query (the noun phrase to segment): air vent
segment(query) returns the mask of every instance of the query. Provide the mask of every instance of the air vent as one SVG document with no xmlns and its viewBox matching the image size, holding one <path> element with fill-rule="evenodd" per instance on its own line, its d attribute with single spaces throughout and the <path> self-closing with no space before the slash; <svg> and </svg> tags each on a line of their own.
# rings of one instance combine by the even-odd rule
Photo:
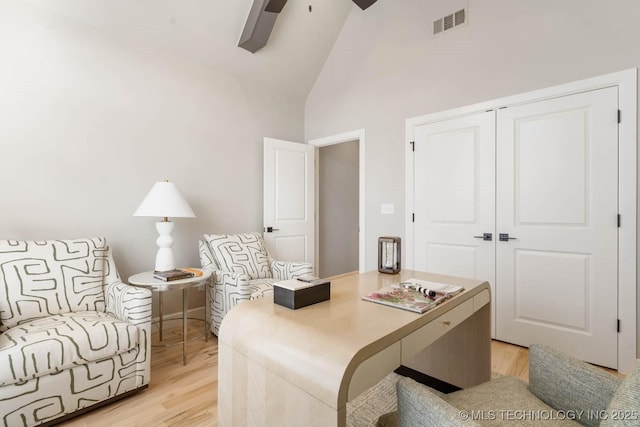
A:
<svg viewBox="0 0 640 427">
<path fill-rule="evenodd" d="M 467 13 L 466 9 L 462 9 L 447 15 L 433 22 L 433 34 L 436 35 L 445 31 L 447 31 L 467 22 Z"/>
</svg>

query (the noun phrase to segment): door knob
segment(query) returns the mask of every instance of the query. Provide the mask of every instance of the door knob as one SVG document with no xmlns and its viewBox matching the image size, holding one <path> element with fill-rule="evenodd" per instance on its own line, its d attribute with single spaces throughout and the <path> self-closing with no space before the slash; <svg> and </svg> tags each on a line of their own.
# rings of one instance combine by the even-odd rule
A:
<svg viewBox="0 0 640 427">
<path fill-rule="evenodd" d="M 492 233 L 483 233 L 483 235 L 479 236 L 472 236 L 475 238 L 479 239 L 483 239 L 483 241 L 492 241 Z"/>
<path fill-rule="evenodd" d="M 274 231 L 279 231 L 279 229 L 271 227 L 266 227 L 265 230 L 268 233 L 270 233 Z"/>
<path fill-rule="evenodd" d="M 500 233 L 499 236 L 499 241 L 507 242 L 510 240 L 514 240 L 517 238 L 513 237 L 509 237 L 509 234 L 507 233 Z"/>
</svg>

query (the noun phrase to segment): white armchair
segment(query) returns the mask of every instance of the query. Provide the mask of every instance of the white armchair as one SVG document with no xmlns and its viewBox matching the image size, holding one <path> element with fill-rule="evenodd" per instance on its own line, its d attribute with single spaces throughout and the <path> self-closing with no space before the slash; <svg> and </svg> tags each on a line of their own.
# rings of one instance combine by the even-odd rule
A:
<svg viewBox="0 0 640 427">
<path fill-rule="evenodd" d="M 104 238 L 46 241 L 22 241 L 0 240 L 0 368 L 0 427 L 33 426 L 45 423 L 55 423 L 147 387 L 150 379 L 150 357 L 151 295 L 149 290 L 133 287 L 121 282 Z"/>
<path fill-rule="evenodd" d="M 231 235 L 204 235 L 204 240 L 199 242 L 199 251 L 202 268 L 207 269 L 213 272 L 215 279 L 212 286 L 208 288 L 207 296 L 210 302 L 211 331 L 217 336 L 221 322 L 228 311 L 240 302 L 259 298 L 272 293 L 274 282 L 313 274 L 312 264 L 293 262 L 277 261 L 270 258 L 262 237 L 259 233 L 247 233 Z"/>
</svg>

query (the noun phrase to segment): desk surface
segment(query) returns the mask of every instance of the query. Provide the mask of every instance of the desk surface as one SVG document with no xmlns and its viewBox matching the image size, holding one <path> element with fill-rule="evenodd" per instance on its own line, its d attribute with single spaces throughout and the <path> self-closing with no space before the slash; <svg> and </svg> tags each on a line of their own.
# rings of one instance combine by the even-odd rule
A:
<svg viewBox="0 0 640 427">
<path fill-rule="evenodd" d="M 445 313 L 489 288 L 488 282 L 412 271 L 404 271 L 399 274 L 392 275 L 373 272 L 344 276 L 331 281 L 331 300 L 296 310 L 291 310 L 274 304 L 269 297 L 240 304 L 227 314 L 221 326 L 219 340 L 221 346 L 226 346 L 285 381 L 306 392 L 330 407 L 338 409 L 345 404 L 351 377 L 360 364 Z M 419 314 L 362 300 L 361 296 L 383 287 L 409 278 L 415 278 L 463 286 L 465 291 L 424 314 Z"/>
</svg>

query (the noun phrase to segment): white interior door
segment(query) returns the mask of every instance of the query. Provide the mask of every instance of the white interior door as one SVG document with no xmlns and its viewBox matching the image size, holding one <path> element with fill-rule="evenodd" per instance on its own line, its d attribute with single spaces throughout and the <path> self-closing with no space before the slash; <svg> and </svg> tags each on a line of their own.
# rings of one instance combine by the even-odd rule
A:
<svg viewBox="0 0 640 427">
<path fill-rule="evenodd" d="M 484 112 L 477 114 L 424 125 L 414 128 L 414 264 L 414 269 L 436 273 L 487 280 L 493 288 L 495 281 L 495 158 L 494 154 L 495 140 L 495 112 Z"/>
<path fill-rule="evenodd" d="M 617 88 L 608 88 L 502 109 L 498 111 L 497 154 L 497 234 L 508 234 L 509 240 L 496 242 L 498 266 L 496 280 L 496 335 L 498 339 L 526 346 L 541 342 L 586 361 L 613 368 L 617 368 L 617 267 L 618 159 Z"/>
<path fill-rule="evenodd" d="M 315 201 L 314 190 L 314 147 L 307 144 L 264 138 L 264 202 L 263 206 L 264 232 L 265 241 L 272 257 L 279 260 L 313 263 L 314 259 Z"/>
</svg>

